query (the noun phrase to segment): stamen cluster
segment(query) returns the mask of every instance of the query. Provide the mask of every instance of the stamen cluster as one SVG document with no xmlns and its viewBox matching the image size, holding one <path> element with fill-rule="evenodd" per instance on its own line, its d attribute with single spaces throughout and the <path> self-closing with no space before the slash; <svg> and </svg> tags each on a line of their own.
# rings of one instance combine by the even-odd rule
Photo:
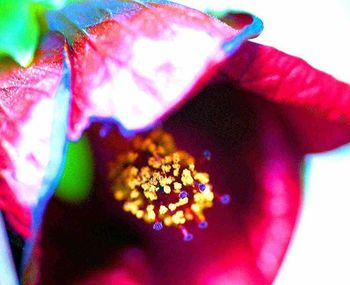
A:
<svg viewBox="0 0 350 285">
<path fill-rule="evenodd" d="M 196 170 L 195 160 L 188 152 L 177 150 L 172 135 L 158 129 L 153 131 L 145 138 L 137 135 L 132 141 L 132 146 L 131 150 L 119 156 L 116 162 L 111 165 L 110 176 L 115 199 L 123 202 L 123 210 L 148 223 L 152 223 L 155 230 L 161 230 L 164 226 L 177 226 L 182 232 L 186 241 L 193 238 L 184 226 L 190 221 L 195 221 L 200 228 L 207 228 L 207 223 L 204 214 L 204 210 L 213 206 L 214 195 L 208 173 Z"/>
</svg>

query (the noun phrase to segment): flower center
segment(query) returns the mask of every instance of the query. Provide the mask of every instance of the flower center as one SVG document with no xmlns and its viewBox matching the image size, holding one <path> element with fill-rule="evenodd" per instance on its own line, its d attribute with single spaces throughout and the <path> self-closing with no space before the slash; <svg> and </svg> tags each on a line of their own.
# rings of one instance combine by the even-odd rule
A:
<svg viewBox="0 0 350 285">
<path fill-rule="evenodd" d="M 208 226 L 204 213 L 205 209 L 212 207 L 215 199 L 219 199 L 223 204 L 227 204 L 230 199 L 229 195 L 220 196 L 213 192 L 208 173 L 197 170 L 194 157 L 182 150 L 178 150 L 171 135 L 159 129 L 153 131 L 145 138 L 137 136 L 133 139 L 131 150 L 120 155 L 115 162 L 111 164 L 109 174 L 115 199 L 123 202 L 123 209 L 147 223 L 153 224 L 153 229 L 158 231 L 165 227 L 177 227 L 182 233 L 185 241 L 192 240 L 193 236 L 187 229 L 185 225 L 189 222 L 196 222 L 201 230 Z M 210 151 L 204 151 L 202 160 L 210 160 Z"/>
</svg>

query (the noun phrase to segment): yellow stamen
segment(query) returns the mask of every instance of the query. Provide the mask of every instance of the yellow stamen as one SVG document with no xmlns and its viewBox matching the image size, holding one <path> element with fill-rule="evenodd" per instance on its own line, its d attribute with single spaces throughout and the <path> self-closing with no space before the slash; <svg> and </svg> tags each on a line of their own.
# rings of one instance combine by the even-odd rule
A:
<svg viewBox="0 0 350 285">
<path fill-rule="evenodd" d="M 132 142 L 132 149 L 126 153 L 122 154 L 118 157 L 116 162 L 111 164 L 109 176 L 113 185 L 112 187 L 115 199 L 123 202 L 123 209 L 148 223 L 157 223 L 156 229 L 160 229 L 162 223 L 166 226 L 175 226 L 187 233 L 183 225 L 191 221 L 205 221 L 204 210 L 213 206 L 214 194 L 212 191 L 209 174 L 205 172 L 200 172 L 196 170 L 195 159 L 188 153 L 181 150 L 177 150 L 173 139 L 171 135 L 161 130 L 153 130 L 145 139 L 137 135 Z M 198 185 L 203 186 L 200 189 Z"/>
</svg>

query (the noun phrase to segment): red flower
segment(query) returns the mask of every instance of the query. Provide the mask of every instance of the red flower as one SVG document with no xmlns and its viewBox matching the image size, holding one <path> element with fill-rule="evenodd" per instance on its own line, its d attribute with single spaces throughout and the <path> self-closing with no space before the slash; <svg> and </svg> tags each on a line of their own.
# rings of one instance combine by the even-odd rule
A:
<svg viewBox="0 0 350 285">
<path fill-rule="evenodd" d="M 49 140 L 61 149 L 65 131 L 64 124 L 58 127 L 59 132 L 51 135 L 51 124 L 40 130 L 37 120 L 48 120 L 55 126 L 65 118 L 64 112 L 54 121 L 52 110 L 58 106 L 65 110 L 66 82 L 63 78 L 63 69 L 71 73 L 71 102 L 68 131 L 69 139 L 78 139 L 86 128 L 92 141 L 97 166 L 94 199 L 76 208 L 54 201 L 49 205 L 43 233 L 42 283 L 121 284 L 271 284 L 287 248 L 299 210 L 301 190 L 300 176 L 302 159 L 306 153 L 330 149 L 350 140 L 350 86 L 314 69 L 303 61 L 271 48 L 243 41 L 261 31 L 259 20 L 247 14 L 234 14 L 231 28 L 216 20 L 198 12 L 175 4 L 147 2 L 114 2 L 102 1 L 96 4 L 68 6 L 63 12 L 49 16 L 51 28 L 60 31 L 68 41 L 65 45 L 63 37 L 52 33 L 44 40 L 32 66 L 27 71 L 10 65 L 0 75 L 1 114 L 6 120 L 1 121 L 1 173 L 0 204 L 13 226 L 23 234 L 28 234 L 28 221 L 23 218 L 23 207 L 35 207 L 40 199 L 45 196 L 58 172 L 60 157 L 52 156 Z M 117 120 L 125 129 L 141 129 L 160 123 L 165 130 L 171 132 L 180 147 L 197 156 L 205 149 L 211 149 L 214 159 L 207 165 L 215 190 L 231 193 L 233 203 L 228 207 L 216 207 L 208 213 L 209 228 L 197 234 L 192 244 L 186 244 L 170 229 L 158 232 L 123 212 L 107 192 L 106 162 L 128 147 L 128 141 L 113 125 L 107 138 L 97 136 L 100 126 L 110 123 L 109 117 Z M 24 166 L 38 176 L 20 176 Z M 69 64 L 64 69 L 64 46 Z M 98 118 L 98 122 L 90 127 L 91 118 Z M 53 97 L 62 100 L 56 106 Z M 43 142 L 41 149 L 37 148 L 36 142 Z M 43 190 L 37 191 L 45 181 Z"/>
</svg>

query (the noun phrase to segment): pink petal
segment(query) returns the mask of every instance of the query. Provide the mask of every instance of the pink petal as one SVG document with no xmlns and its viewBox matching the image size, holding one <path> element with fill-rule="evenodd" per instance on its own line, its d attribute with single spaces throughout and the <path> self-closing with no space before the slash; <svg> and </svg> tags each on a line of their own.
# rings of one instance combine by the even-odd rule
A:
<svg viewBox="0 0 350 285">
<path fill-rule="evenodd" d="M 112 262 L 110 266 L 109 266 L 103 270 L 96 270 L 92 272 L 85 275 L 82 279 L 74 283 L 74 285 L 114 284 L 123 285 L 140 285 L 151 284 L 152 277 L 151 276 L 150 267 L 148 263 L 144 252 L 141 250 L 135 248 L 123 249 L 120 257 L 116 260 Z"/>
<path fill-rule="evenodd" d="M 148 2 L 144 5 L 139 2 L 128 1 L 128 10 L 120 7 L 122 11 L 93 25 L 82 26 L 78 10 L 75 15 L 79 20 L 74 19 L 72 9 L 63 11 L 63 16 L 57 15 L 52 21 L 55 27 L 72 40 L 68 51 L 72 72 L 72 87 L 73 97 L 69 133 L 70 139 L 77 139 L 93 118 L 113 118 L 128 130 L 142 129 L 150 126 L 169 110 L 178 104 L 210 74 L 214 72 L 214 67 L 245 39 L 261 31 L 244 30 L 248 27 L 243 25 L 236 29 L 230 27 L 203 13 L 175 4 L 157 4 Z M 254 17 L 245 15 L 252 20 L 247 25 L 252 25 Z M 71 38 L 73 25 L 75 33 Z M 225 42 L 227 50 L 223 50 Z"/>
<path fill-rule="evenodd" d="M 301 201 L 302 186 L 301 179 L 301 170 L 302 156 L 297 147 L 294 146 L 290 139 L 291 134 L 284 127 L 283 123 L 279 122 L 274 113 L 275 110 L 267 105 L 260 109 L 258 120 L 260 121 L 259 135 L 260 139 L 260 144 L 258 147 L 260 151 L 260 157 L 252 163 L 254 165 L 258 186 L 261 190 L 261 206 L 259 218 L 251 229 L 251 246 L 255 253 L 257 266 L 266 279 L 268 284 L 273 281 L 281 264 L 292 235 L 299 212 Z"/>
<path fill-rule="evenodd" d="M 45 38 L 35 57 L 33 64 L 25 69 L 12 63 L 2 66 L 0 73 L 0 171 L 0 208 L 4 210 L 10 223 L 23 235 L 27 235 L 30 221 L 29 208 L 35 207 L 39 199 L 46 195 L 41 190 L 50 160 L 52 141 L 52 137 L 62 135 L 61 133 L 53 133 L 52 129 L 56 115 L 54 111 L 55 105 L 55 95 L 63 76 L 63 56 L 64 38 L 56 34 L 51 33 Z"/>
<path fill-rule="evenodd" d="M 286 123 L 290 125 L 295 133 L 295 138 L 305 152 L 312 152 L 330 149 L 345 143 L 350 140 L 350 85 L 337 80 L 330 75 L 315 69 L 300 58 L 294 57 L 270 47 L 247 42 L 240 49 L 237 54 L 228 60 L 222 70 L 232 80 L 243 89 L 260 95 L 269 100 L 277 103 L 281 106 L 282 116 L 286 119 Z"/>
</svg>

